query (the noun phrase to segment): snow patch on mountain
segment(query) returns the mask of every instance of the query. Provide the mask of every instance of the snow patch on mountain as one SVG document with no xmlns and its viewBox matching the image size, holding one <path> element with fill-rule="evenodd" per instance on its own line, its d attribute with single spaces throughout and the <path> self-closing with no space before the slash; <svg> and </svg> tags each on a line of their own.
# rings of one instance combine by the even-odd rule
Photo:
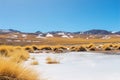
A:
<svg viewBox="0 0 120 80">
<path fill-rule="evenodd" d="M 26 34 L 22 34 L 22 38 L 26 38 L 28 36 Z"/>
<path fill-rule="evenodd" d="M 42 35 L 44 34 L 40 34 L 35 37 L 37 38 L 46 38 Z"/>
<path fill-rule="evenodd" d="M 47 32 L 46 37 L 54 37 L 52 34 L 48 33 Z"/>
</svg>

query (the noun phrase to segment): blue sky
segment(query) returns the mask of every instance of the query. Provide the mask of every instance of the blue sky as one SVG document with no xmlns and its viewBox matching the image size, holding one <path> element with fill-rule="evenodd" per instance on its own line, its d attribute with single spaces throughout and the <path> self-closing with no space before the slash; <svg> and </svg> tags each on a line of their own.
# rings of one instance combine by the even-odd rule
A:
<svg viewBox="0 0 120 80">
<path fill-rule="evenodd" d="M 113 31 L 120 31 L 120 0 L 0 0 L 0 28 L 3 29 L 15 29 L 26 32 L 31 32 L 40 31 L 44 32 L 53 31 L 69 31 L 73 32 L 78 31 L 83 31 L 91 29 L 103 29 Z"/>
</svg>

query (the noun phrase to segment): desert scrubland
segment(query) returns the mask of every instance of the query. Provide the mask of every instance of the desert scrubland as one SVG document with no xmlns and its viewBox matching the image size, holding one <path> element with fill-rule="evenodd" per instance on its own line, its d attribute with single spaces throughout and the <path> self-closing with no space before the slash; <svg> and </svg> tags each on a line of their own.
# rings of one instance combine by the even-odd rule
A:
<svg viewBox="0 0 120 80">
<path fill-rule="evenodd" d="M 104 53 L 112 55 L 115 54 L 119 55 L 120 51 L 120 37 L 111 35 L 108 36 L 112 38 L 105 38 L 105 39 L 97 37 L 87 38 L 89 36 L 84 36 L 73 38 L 66 38 L 56 37 L 38 38 L 34 38 L 37 36 L 33 35 L 30 35 L 26 38 L 21 37 L 17 38 L 7 38 L 6 35 L 1 35 L 0 38 L 1 43 L 0 48 L 0 80 L 58 80 L 62 79 L 62 80 L 70 79 L 71 78 L 67 77 L 73 74 L 70 74 L 72 72 L 77 75 L 74 75 L 73 76 L 74 79 L 76 77 L 76 80 L 79 80 L 80 78 L 84 80 L 88 80 L 87 78 L 85 79 L 83 78 L 85 77 L 80 77 L 76 76 L 80 73 L 82 75 L 80 71 L 76 69 L 72 69 L 76 71 L 69 71 L 69 73 L 67 76 L 67 73 L 65 72 L 64 71 L 72 68 L 71 66 L 69 69 L 68 66 L 69 60 L 71 60 L 71 62 L 69 63 L 76 65 L 73 68 L 76 68 L 78 66 L 82 65 L 82 64 L 81 60 L 79 64 L 75 63 L 77 58 L 74 60 L 75 57 L 72 56 L 75 54 L 85 56 L 88 54 L 102 54 Z M 91 70 L 95 71 L 92 69 L 95 65 L 98 66 L 98 65 L 102 66 L 102 64 L 98 64 L 95 62 L 93 57 L 93 65 L 91 62 L 90 66 L 88 63 L 84 62 L 83 63 L 87 64 L 87 68 L 92 65 L 91 69 Z M 66 69 L 62 71 L 66 74 L 63 76 L 62 75 L 61 77 L 59 72 L 63 73 L 59 69 L 61 69 L 60 66 L 60 64 L 63 69 Z M 95 80 L 99 78 L 100 76 L 96 75 L 99 76 L 95 79 L 91 78 L 90 80 Z M 80 70 L 83 72 L 82 69 L 85 70 L 82 66 Z M 51 76 L 56 79 L 49 78 Z M 66 79 L 63 79 L 64 78 L 62 77 L 66 77 Z M 108 60 L 108 63 L 112 66 L 109 62 Z M 55 71 L 59 71 L 57 72 L 55 74 Z M 106 76 L 103 80 L 108 78 L 106 78 Z M 110 78 L 109 79 L 113 80 L 114 79 Z M 67 62 L 65 61 L 63 60 L 67 60 Z M 96 68 L 96 69 L 97 70 L 99 68 Z M 89 77 L 91 76 L 86 75 Z M 103 60 L 105 58 L 104 56 Z M 71 59 L 73 59 L 73 61 L 72 61 Z M 42 78 L 45 77 L 45 79 Z M 73 80 L 72 77 L 71 80 Z M 58 70 L 55 69 L 57 68 Z M 44 71 L 47 70 L 49 71 Z M 43 69 L 43 73 L 42 71 Z"/>
</svg>

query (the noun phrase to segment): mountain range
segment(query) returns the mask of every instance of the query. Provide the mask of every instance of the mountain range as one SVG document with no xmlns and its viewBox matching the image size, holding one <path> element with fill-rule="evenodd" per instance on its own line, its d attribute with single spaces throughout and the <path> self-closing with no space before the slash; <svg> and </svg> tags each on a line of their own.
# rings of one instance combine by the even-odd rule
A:
<svg viewBox="0 0 120 80">
<path fill-rule="evenodd" d="M 94 29 L 82 32 L 82 31 L 77 32 L 73 32 L 59 31 L 53 31 L 44 33 L 40 31 L 37 31 L 32 33 L 22 32 L 18 30 L 10 29 L 0 29 L 0 34 L 9 33 L 18 33 L 31 34 L 49 34 L 47 33 L 51 34 L 55 34 L 54 35 L 59 33 L 70 34 L 89 34 L 93 35 L 91 34 L 96 35 L 105 35 L 116 34 L 120 35 L 120 31 L 115 32 L 111 31 L 103 30 L 98 29 Z"/>
</svg>

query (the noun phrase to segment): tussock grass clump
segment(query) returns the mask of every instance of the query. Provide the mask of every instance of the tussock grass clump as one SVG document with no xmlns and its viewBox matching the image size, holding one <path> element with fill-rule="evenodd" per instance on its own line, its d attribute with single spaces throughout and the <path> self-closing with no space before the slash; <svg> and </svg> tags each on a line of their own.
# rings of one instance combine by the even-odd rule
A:
<svg viewBox="0 0 120 80">
<path fill-rule="evenodd" d="M 18 64 L 4 58 L 0 57 L 0 80 L 39 80 L 38 77 L 37 73 L 36 73 L 30 69 L 27 68 L 22 66 L 21 64 Z"/>
<path fill-rule="evenodd" d="M 59 64 L 61 62 L 55 58 L 47 57 L 46 59 L 46 63 L 49 64 Z"/>
<path fill-rule="evenodd" d="M 39 65 L 39 62 L 36 60 L 32 60 L 31 65 Z"/>
<path fill-rule="evenodd" d="M 112 47 L 115 49 L 118 49 L 119 47 L 120 46 L 116 44 Z"/>
<path fill-rule="evenodd" d="M 33 53 L 34 51 L 32 47 L 33 46 L 25 46 L 24 49 L 30 53 Z"/>
<path fill-rule="evenodd" d="M 64 50 L 67 50 L 67 47 L 62 45 L 57 45 L 52 47 L 53 49 L 56 48 Z"/>
<path fill-rule="evenodd" d="M 9 54 L 10 50 L 12 52 L 13 51 L 11 47 L 9 46 L 10 47 L 6 46 L 0 46 L 0 55 L 5 56 L 9 56 L 8 52 Z"/>
<path fill-rule="evenodd" d="M 67 51 L 69 49 L 67 47 L 60 45 L 55 45 L 57 46 L 53 46 L 53 51 L 56 53 L 62 53 Z"/>
<path fill-rule="evenodd" d="M 77 47 L 73 46 L 68 49 L 71 51 L 77 51 Z"/>
<path fill-rule="evenodd" d="M 120 46 L 118 48 L 120 51 Z"/>
<path fill-rule="evenodd" d="M 83 46 L 81 46 L 77 48 L 78 53 L 80 51 L 87 51 L 87 49 Z"/>
<path fill-rule="evenodd" d="M 37 59 L 35 57 L 31 57 L 32 61 L 33 60 Z"/>
<path fill-rule="evenodd" d="M 8 57 L 12 60 L 10 61 L 19 62 L 24 61 L 28 59 L 29 57 L 29 53 L 22 48 L 23 47 L 17 46 L 7 46 L 3 45 L 1 46 L 0 47 L 0 56 Z"/>
<path fill-rule="evenodd" d="M 13 52 L 11 57 L 10 57 L 12 61 L 16 62 L 20 63 L 18 62 L 26 61 L 29 57 L 29 53 L 26 51 L 22 49 L 23 50 L 17 50 Z"/>
<path fill-rule="evenodd" d="M 112 48 L 109 44 L 105 44 L 102 48 L 103 50 L 108 51 L 112 50 Z"/>
<path fill-rule="evenodd" d="M 115 50 L 120 50 L 120 44 L 116 44 L 113 46 Z"/>
<path fill-rule="evenodd" d="M 91 44 L 87 45 L 86 49 L 87 48 L 91 48 L 95 46 L 92 42 Z"/>
<path fill-rule="evenodd" d="M 36 51 L 34 50 L 39 50 L 39 47 L 35 45 L 32 45 L 33 50 Z"/>
<path fill-rule="evenodd" d="M 89 50 L 87 51 L 96 51 L 97 50 L 95 44 L 92 43 L 88 45 L 85 47 Z"/>
<path fill-rule="evenodd" d="M 62 53 L 63 51 L 63 49 L 59 48 L 55 48 L 52 50 L 56 53 Z"/>
<path fill-rule="evenodd" d="M 17 50 L 22 50 L 24 48 L 20 46 L 15 46 L 14 49 Z"/>
<path fill-rule="evenodd" d="M 87 51 L 87 50 L 85 46 L 73 46 L 68 49 L 71 51 L 77 51 L 78 52 L 83 51 Z"/>
<path fill-rule="evenodd" d="M 96 47 L 92 47 L 88 49 L 90 50 L 88 51 L 96 51 Z"/>
<path fill-rule="evenodd" d="M 45 46 L 47 47 L 41 47 L 40 50 L 52 50 L 52 48 L 50 47 Z"/>
<path fill-rule="evenodd" d="M 110 51 L 112 49 L 109 47 L 105 47 L 104 50 L 106 51 Z"/>
</svg>

